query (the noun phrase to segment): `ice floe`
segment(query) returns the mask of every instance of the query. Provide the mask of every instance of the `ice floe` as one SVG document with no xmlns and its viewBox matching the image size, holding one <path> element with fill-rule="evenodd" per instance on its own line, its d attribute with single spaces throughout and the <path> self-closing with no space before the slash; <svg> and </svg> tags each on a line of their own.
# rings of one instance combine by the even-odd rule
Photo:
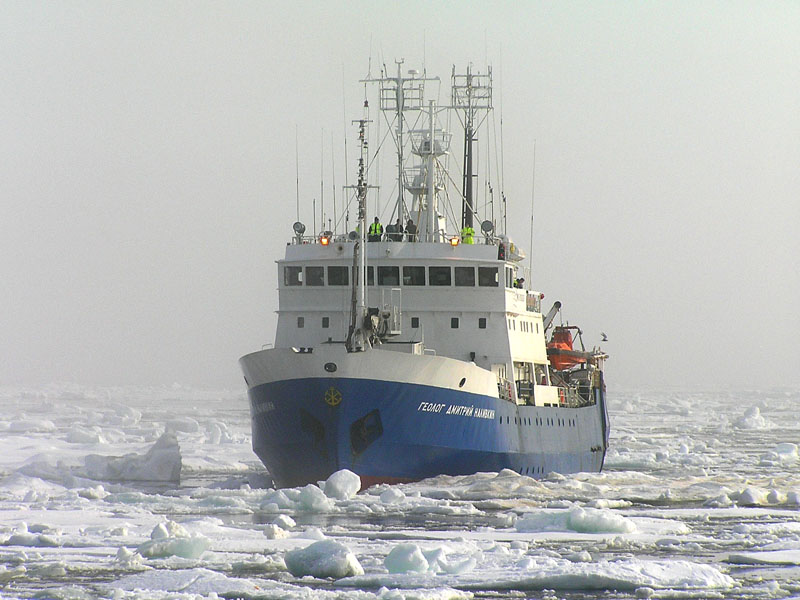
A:
<svg viewBox="0 0 800 600">
<path fill-rule="evenodd" d="M 642 587 L 658 589 L 702 590 L 729 589 L 735 584 L 733 579 L 712 566 L 681 560 L 647 560 L 625 559 L 614 561 L 578 562 L 545 556 L 525 557 L 512 566 L 493 567 L 479 562 L 475 570 L 457 575 L 440 574 L 433 576 L 422 573 L 384 574 L 370 574 L 348 578 L 337 583 L 343 586 L 353 586 L 415 588 L 437 583 L 468 591 L 499 590 L 625 590 L 632 591 Z"/>
<path fill-rule="evenodd" d="M 334 540 L 320 540 L 305 548 L 293 550 L 286 553 L 284 560 L 290 573 L 296 577 L 311 576 L 319 578 L 332 578 L 337 579 L 364 574 L 364 570 L 353 552 L 344 545 Z"/>
<path fill-rule="evenodd" d="M 736 419 L 733 423 L 734 427 L 741 429 L 752 430 L 766 429 L 772 425 L 761 414 L 759 407 L 754 406 L 747 409 L 744 415 Z"/>
<path fill-rule="evenodd" d="M 361 488 L 361 480 L 358 475 L 349 470 L 345 469 L 333 473 L 326 481 L 324 487 L 324 494 L 330 498 L 342 500 L 349 499 L 356 495 Z"/>
<path fill-rule="evenodd" d="M 191 534 L 185 527 L 173 521 L 168 520 L 157 525 L 151 533 L 151 539 L 139 545 L 136 551 L 145 558 L 163 558 L 174 556 L 193 559 L 198 558 L 209 548 L 210 542 L 205 536 L 198 534 Z"/>
<path fill-rule="evenodd" d="M 144 455 L 130 454 L 121 457 L 105 456 L 93 454 L 86 456 L 84 461 L 86 473 L 89 478 L 110 481 L 163 481 L 176 482 L 180 481 L 181 469 L 181 455 L 178 441 L 174 433 L 168 432 L 160 436 L 153 446 Z"/>
<path fill-rule="evenodd" d="M 790 550 L 782 550 L 734 553 L 729 555 L 726 560 L 731 563 L 740 564 L 755 564 L 778 565 L 800 565 L 800 548 Z"/>
</svg>

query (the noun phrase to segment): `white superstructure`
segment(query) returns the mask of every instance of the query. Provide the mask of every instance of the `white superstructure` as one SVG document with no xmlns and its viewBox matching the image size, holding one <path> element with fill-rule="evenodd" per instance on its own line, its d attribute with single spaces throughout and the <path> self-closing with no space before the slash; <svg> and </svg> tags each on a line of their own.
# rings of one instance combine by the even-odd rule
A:
<svg viewBox="0 0 800 600">
<path fill-rule="evenodd" d="M 470 362 L 495 373 L 502 394 L 510 388 L 513 400 L 523 403 L 531 401 L 529 390 L 534 388 L 533 400 L 538 404 L 558 402 L 557 391 L 550 384 L 540 293 L 514 287 L 517 266 L 512 262 L 498 260 L 498 246 L 493 243 L 463 244 L 381 241 L 366 244 L 367 274 L 367 306 L 399 311 L 399 326 L 379 344 L 381 349 L 443 356 Z M 285 260 L 279 261 L 279 316 L 274 347 L 317 347 L 325 343 L 342 343 L 346 338 L 349 325 L 354 242 L 344 241 L 323 244 L 301 239 L 287 247 Z M 507 386 L 511 382 L 523 382 L 522 386 Z"/>
</svg>

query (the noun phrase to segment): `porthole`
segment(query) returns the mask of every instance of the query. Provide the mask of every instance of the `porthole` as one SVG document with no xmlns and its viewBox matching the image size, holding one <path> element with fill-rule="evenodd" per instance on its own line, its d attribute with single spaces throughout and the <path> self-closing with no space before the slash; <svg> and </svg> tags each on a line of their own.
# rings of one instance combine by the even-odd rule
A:
<svg viewBox="0 0 800 600">
<path fill-rule="evenodd" d="M 466 382 L 466 378 L 462 378 L 459 383 L 459 386 L 460 388 L 464 386 Z"/>
<path fill-rule="evenodd" d="M 337 370 L 337 366 L 335 363 L 331 362 L 327 362 L 324 366 L 325 371 L 332 373 L 336 371 Z"/>
</svg>

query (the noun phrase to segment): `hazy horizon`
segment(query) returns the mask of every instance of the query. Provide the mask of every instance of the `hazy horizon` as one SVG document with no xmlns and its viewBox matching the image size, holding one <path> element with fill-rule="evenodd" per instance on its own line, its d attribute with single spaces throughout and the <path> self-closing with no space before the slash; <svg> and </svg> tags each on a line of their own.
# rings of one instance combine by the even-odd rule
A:
<svg viewBox="0 0 800 600">
<path fill-rule="evenodd" d="M 277 303 L 275 260 L 281 258 L 295 218 L 295 134 L 300 151 L 300 192 L 303 220 L 310 224 L 312 199 L 319 197 L 321 150 L 326 192 L 332 187 L 331 160 L 338 189 L 356 170 L 353 144 L 346 165 L 340 148 L 350 119 L 360 118 L 361 78 L 402 57 L 405 66 L 449 79 L 451 67 L 492 65 L 503 118 L 504 190 L 509 200 L 509 233 L 528 249 L 534 140 L 536 148 L 534 287 L 564 304 L 565 318 L 582 326 L 591 345 L 606 331 L 609 387 L 790 387 L 800 385 L 797 300 L 800 288 L 800 3 L 786 2 L 525 3 L 292 3 L 4 3 L 0 9 L 0 152 L 0 383 L 33 385 L 62 381 L 102 385 L 244 386 L 236 360 L 274 340 Z"/>
</svg>

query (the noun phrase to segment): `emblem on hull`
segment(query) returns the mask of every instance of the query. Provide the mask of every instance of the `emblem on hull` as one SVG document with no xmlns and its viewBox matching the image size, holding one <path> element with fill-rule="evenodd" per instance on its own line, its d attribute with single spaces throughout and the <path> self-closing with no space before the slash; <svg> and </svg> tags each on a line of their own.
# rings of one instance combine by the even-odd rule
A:
<svg viewBox="0 0 800 600">
<path fill-rule="evenodd" d="M 324 399 L 327 404 L 332 407 L 338 406 L 342 400 L 342 395 L 340 391 L 333 387 L 331 387 L 325 392 Z"/>
</svg>

